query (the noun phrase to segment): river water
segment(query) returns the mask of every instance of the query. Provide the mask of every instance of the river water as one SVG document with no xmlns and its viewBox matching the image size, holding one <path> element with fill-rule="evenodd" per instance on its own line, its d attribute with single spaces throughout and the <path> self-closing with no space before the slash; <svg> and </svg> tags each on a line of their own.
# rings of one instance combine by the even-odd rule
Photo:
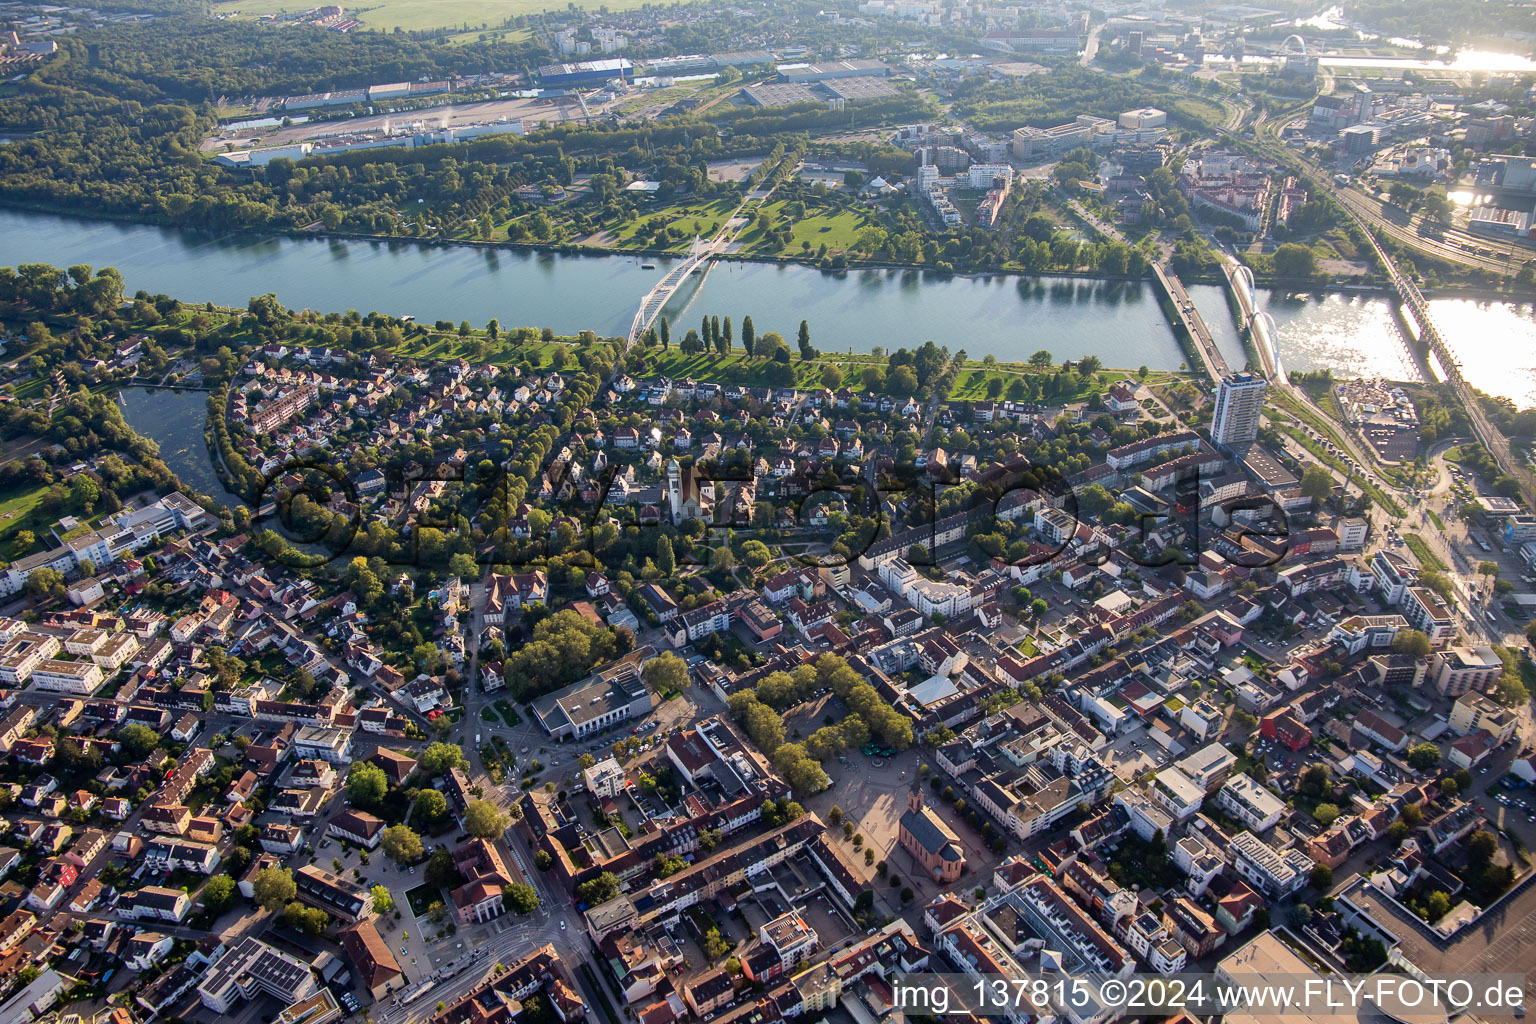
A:
<svg viewBox="0 0 1536 1024">
<path fill-rule="evenodd" d="M 412 314 L 419 318 L 552 327 L 563 334 L 590 328 L 603 336 L 624 334 L 640 298 L 665 273 L 666 261 L 647 271 L 639 257 L 579 256 L 400 243 L 218 237 L 168 229 L 0 209 L 0 266 L 32 262 L 119 267 L 131 292 L 140 288 L 188 299 L 242 306 L 253 295 L 272 291 L 289 307 Z M 912 270 L 866 270 L 832 273 L 797 265 L 724 262 L 674 296 L 665 312 L 682 329 L 704 314 L 752 318 L 759 333 L 776 330 L 792 338 L 801 318 L 808 320 L 814 345 L 829 352 L 918 345 L 930 339 L 976 358 L 991 354 L 1004 361 L 1021 360 L 1044 348 L 1058 360 L 1094 354 L 1110 367 L 1172 369 L 1184 359 L 1150 285 L 1047 277 L 941 275 Z M 1260 289 L 1256 299 L 1275 318 L 1282 361 L 1294 370 L 1330 367 L 1339 375 L 1412 377 L 1411 365 L 1396 334 L 1388 299 L 1332 293 L 1300 296 Z M 1536 310 L 1525 305 L 1436 298 L 1430 306 L 1475 385 L 1525 406 L 1536 405 Z M 1222 287 L 1194 285 L 1189 290 L 1232 366 L 1246 362 Z"/>
<path fill-rule="evenodd" d="M 577 256 L 472 247 L 432 247 L 410 242 L 221 238 L 169 229 L 0 210 L 0 266 L 31 262 L 119 267 L 131 292 L 141 288 L 182 298 L 243 306 L 251 296 L 271 291 L 290 307 L 334 311 L 352 309 L 483 324 L 494 317 L 504 326 L 548 326 L 568 335 L 587 328 L 607 337 L 626 333 L 640 298 L 663 276 L 668 260 L 647 271 L 641 258 L 626 256 Z M 1024 359 L 1041 348 L 1061 359 L 1096 353 L 1108 366 L 1174 369 L 1184 358 L 1149 285 L 1064 278 L 966 277 L 905 270 L 860 270 L 837 274 L 796 265 L 727 262 L 715 265 L 701 287 L 682 288 L 663 312 L 680 325 L 707 313 L 740 319 L 750 314 L 758 332 L 777 331 L 792 339 L 801 319 L 809 320 L 814 344 L 827 352 L 917 346 L 930 339 L 978 358 L 991 353 L 1002 360 Z"/>
</svg>

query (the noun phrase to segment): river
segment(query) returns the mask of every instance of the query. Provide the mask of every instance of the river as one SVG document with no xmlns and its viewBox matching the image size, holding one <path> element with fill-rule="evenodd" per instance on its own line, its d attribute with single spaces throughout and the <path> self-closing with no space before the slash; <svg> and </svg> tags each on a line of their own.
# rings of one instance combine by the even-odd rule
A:
<svg viewBox="0 0 1536 1024">
<path fill-rule="evenodd" d="M 461 246 L 435 247 L 416 243 L 208 236 L 179 230 L 0 210 L 0 266 L 32 262 L 119 267 L 131 292 L 139 289 L 242 307 L 251 296 L 271 291 L 290 307 L 334 311 L 352 309 L 483 324 L 494 317 L 504 326 L 549 326 L 566 335 L 588 328 L 607 337 L 626 333 L 639 300 L 666 271 L 664 258 L 653 271 L 633 256 L 582 256 Z M 809 320 L 814 344 L 827 351 L 911 348 L 931 339 L 979 358 L 990 353 L 1007 362 L 1047 348 L 1058 360 L 1096 353 L 1108 366 L 1174 368 L 1184 359 L 1149 284 L 997 275 L 981 278 L 905 270 L 859 270 L 836 274 L 798 265 L 725 262 L 713 267 L 701 288 L 682 288 L 663 312 L 680 325 L 706 313 L 740 319 L 750 314 L 759 333 L 777 331 L 792 339 L 802 318 Z"/>
<path fill-rule="evenodd" d="M 32 262 L 119 267 L 131 292 L 140 288 L 188 299 L 242 306 L 252 295 L 272 291 L 289 307 L 412 314 L 419 318 L 552 327 L 563 334 L 590 328 L 603 336 L 625 333 L 639 299 L 664 273 L 665 259 L 653 271 L 631 256 L 578 256 L 412 243 L 211 236 L 161 228 L 0 209 L 0 266 Z M 801 265 L 722 262 L 698 285 L 680 290 L 665 311 L 681 329 L 707 314 L 752 317 L 759 334 L 774 329 L 792 338 L 801 319 L 808 319 L 814 345 L 829 352 L 918 345 L 930 339 L 976 358 L 991 354 L 1004 361 L 1021 360 L 1044 348 L 1058 360 L 1092 354 L 1111 367 L 1172 369 L 1184 358 L 1149 284 L 1052 277 L 942 275 L 914 270 L 860 270 L 834 274 Z M 1259 288 L 1257 300 L 1275 318 L 1283 363 L 1299 371 L 1329 366 L 1339 375 L 1410 377 L 1411 368 L 1393 329 L 1388 299 L 1338 294 L 1296 296 Z M 1536 310 L 1526 305 L 1435 298 L 1430 305 L 1475 385 L 1525 406 L 1536 405 Z M 1246 362 L 1222 288 L 1196 285 L 1189 290 L 1233 367 Z"/>
</svg>

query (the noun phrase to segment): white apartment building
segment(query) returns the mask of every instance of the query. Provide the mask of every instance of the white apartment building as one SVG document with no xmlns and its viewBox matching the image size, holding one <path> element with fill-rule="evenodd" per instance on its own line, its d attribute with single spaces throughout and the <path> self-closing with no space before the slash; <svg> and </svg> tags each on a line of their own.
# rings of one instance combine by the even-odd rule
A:
<svg viewBox="0 0 1536 1024">
<path fill-rule="evenodd" d="M 1224 377 L 1218 386 L 1211 428 L 1211 437 L 1215 443 L 1223 445 L 1242 444 L 1256 439 L 1267 381 L 1264 377 L 1240 371 Z"/>
<path fill-rule="evenodd" d="M 1152 798 L 1177 821 L 1185 820 L 1199 811 L 1206 794 L 1204 789 L 1193 781 L 1177 767 L 1168 767 L 1156 775 L 1151 791 Z"/>
<path fill-rule="evenodd" d="M 1230 846 L 1233 866 L 1241 877 L 1255 886 L 1260 893 L 1273 899 L 1283 898 L 1297 891 L 1307 883 L 1313 863 L 1302 851 L 1292 848 L 1280 853 L 1250 832 L 1244 831 L 1233 837 Z"/>
<path fill-rule="evenodd" d="M 1286 811 L 1286 804 L 1267 789 L 1244 773 L 1231 778 L 1217 794 L 1217 804 L 1235 819 L 1241 822 L 1254 832 L 1261 833 L 1275 826 Z"/>
<path fill-rule="evenodd" d="M 31 672 L 30 683 L 32 689 L 43 690 L 84 696 L 94 694 L 105 682 L 101 668 L 93 662 L 71 662 L 52 660 L 41 660 Z"/>
</svg>

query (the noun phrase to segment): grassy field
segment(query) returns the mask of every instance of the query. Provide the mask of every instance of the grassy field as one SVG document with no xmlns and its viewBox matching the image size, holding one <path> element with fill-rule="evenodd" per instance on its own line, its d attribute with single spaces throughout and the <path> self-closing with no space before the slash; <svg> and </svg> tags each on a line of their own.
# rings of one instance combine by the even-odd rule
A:
<svg viewBox="0 0 1536 1024">
<path fill-rule="evenodd" d="M 675 346 L 669 350 L 644 349 L 647 362 L 646 377 L 661 374 L 677 379 L 691 378 L 697 381 L 726 384 L 763 385 L 767 361 L 749 359 L 739 347 L 727 355 L 710 354 L 684 355 Z M 843 373 L 845 386 L 861 389 L 860 376 L 865 368 L 872 365 L 885 366 L 889 359 L 866 353 L 822 352 L 816 361 L 808 362 L 795 358 L 790 365 L 795 370 L 797 387 L 821 386 L 820 376 L 826 364 L 834 365 Z M 987 398 L 987 384 L 993 378 L 1001 378 L 1005 387 L 1016 379 L 1038 371 L 1027 369 L 1021 364 L 997 364 L 990 367 L 972 359 L 959 373 L 949 397 L 957 402 Z M 1127 377 L 1136 378 L 1136 373 L 1120 370 L 1102 370 L 1085 378 L 1073 377 L 1077 386 L 1072 394 L 1056 397 L 1053 401 L 1081 401 L 1094 392 L 1103 392 L 1111 382 Z M 1147 375 L 1147 384 L 1166 383 L 1181 379 L 1180 374 L 1159 371 Z"/>
<path fill-rule="evenodd" d="M 516 342 L 504 335 L 498 342 L 492 343 L 485 361 L 501 365 L 519 362 L 526 358 L 538 368 L 552 366 L 552 354 L 557 348 L 565 351 L 570 364 L 575 364 L 577 350 L 575 346 L 559 342 L 545 342 L 534 340 Z M 455 335 L 428 334 L 410 337 L 396 349 L 396 354 L 404 358 L 446 360 L 471 357 L 468 339 L 462 339 Z M 474 335 L 476 339 L 485 337 L 484 331 L 477 328 Z"/>
<path fill-rule="evenodd" d="M 388 31 L 398 27 L 406 31 L 467 28 L 472 31 L 500 26 L 507 17 L 550 11 L 566 11 L 568 6 L 550 0 L 382 0 L 378 5 L 348 10 L 349 14 L 370 27 Z M 310 9 L 314 4 L 282 0 L 231 0 L 213 5 L 216 14 L 238 13 L 254 16 L 266 14 L 295 13 Z M 608 0 L 600 6 L 613 11 L 639 8 L 645 0 Z M 598 4 L 578 5 L 597 10 Z"/>
<path fill-rule="evenodd" d="M 673 247 L 687 248 L 695 234 L 706 239 L 716 234 L 740 201 L 733 195 L 709 202 L 685 202 L 652 210 L 613 231 L 615 244 L 622 246 L 631 242 L 643 226 L 652 223 L 659 223 L 678 228 L 688 236 Z"/>
<path fill-rule="evenodd" d="M 43 485 L 30 489 L 15 489 L 0 496 L 0 552 L 4 552 L 7 557 L 14 559 L 31 552 L 18 552 L 13 550 L 15 534 L 24 529 L 32 531 L 37 538 L 46 538 L 54 517 L 44 515 L 38 506 L 47 490 Z"/>
<path fill-rule="evenodd" d="M 773 255 L 804 252 L 807 243 L 811 251 L 818 251 L 823 244 L 832 252 L 851 249 L 859 232 L 866 226 L 879 226 L 879 220 L 860 211 L 827 208 L 814 212 L 808 208 L 806 216 L 793 224 L 789 246 L 781 250 L 766 238 L 765 233 L 754 224 L 743 233 L 740 240 L 742 252 Z M 781 220 L 784 202 L 771 202 L 762 209 L 776 221 Z"/>
</svg>

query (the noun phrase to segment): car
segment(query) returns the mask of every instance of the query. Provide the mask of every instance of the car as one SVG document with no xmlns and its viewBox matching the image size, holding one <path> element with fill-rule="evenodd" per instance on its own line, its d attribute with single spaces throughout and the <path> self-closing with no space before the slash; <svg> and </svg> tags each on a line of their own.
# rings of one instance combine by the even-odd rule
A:
<svg viewBox="0 0 1536 1024">
<path fill-rule="evenodd" d="M 561 930 L 567 930 L 567 924 L 565 920 L 561 920 L 560 925 Z"/>
<path fill-rule="evenodd" d="M 415 871 L 414 866 L 410 866 L 408 870 L 410 874 L 414 875 Z"/>
<path fill-rule="evenodd" d="M 405 946 L 401 945 L 400 950 L 402 954 L 406 954 L 407 951 Z"/>
</svg>

